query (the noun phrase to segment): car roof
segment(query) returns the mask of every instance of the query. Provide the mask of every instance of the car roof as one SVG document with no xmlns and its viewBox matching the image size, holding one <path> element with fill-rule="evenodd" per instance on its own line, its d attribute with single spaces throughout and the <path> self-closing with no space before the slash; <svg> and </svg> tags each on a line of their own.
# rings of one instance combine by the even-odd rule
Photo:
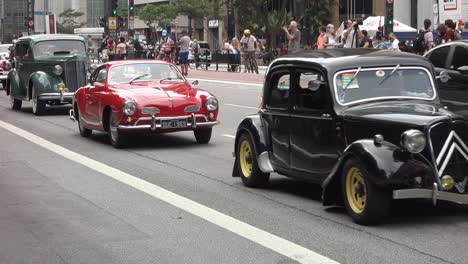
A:
<svg viewBox="0 0 468 264">
<path fill-rule="evenodd" d="M 32 35 L 19 38 L 18 41 L 38 42 L 48 40 L 79 40 L 84 42 L 86 40 L 82 37 L 77 35 L 67 34 L 42 34 L 38 35 Z"/>
<path fill-rule="evenodd" d="M 362 67 L 380 67 L 400 65 L 411 66 L 423 66 L 432 70 L 432 64 L 425 58 L 419 55 L 404 52 L 378 49 L 360 48 L 356 49 L 336 48 L 334 49 L 326 49 L 310 51 L 304 51 L 281 57 L 272 62 L 270 68 L 279 65 L 292 62 L 299 63 L 311 63 L 318 64 L 330 72 L 334 72 L 342 69 L 346 69 Z"/>
</svg>

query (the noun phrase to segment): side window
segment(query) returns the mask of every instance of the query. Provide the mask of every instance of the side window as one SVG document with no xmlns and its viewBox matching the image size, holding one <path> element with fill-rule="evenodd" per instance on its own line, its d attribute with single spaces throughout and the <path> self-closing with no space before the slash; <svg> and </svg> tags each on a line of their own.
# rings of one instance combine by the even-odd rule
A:
<svg viewBox="0 0 468 264">
<path fill-rule="evenodd" d="M 433 51 L 429 56 L 429 59 L 435 67 L 441 68 L 445 68 L 446 67 L 445 65 L 448 54 L 450 47 L 451 46 L 446 46 L 444 47 L 438 48 Z"/>
<path fill-rule="evenodd" d="M 314 110 L 320 110 L 326 108 L 326 83 L 324 78 L 322 74 L 318 72 L 310 71 L 300 71 L 295 75 L 297 76 L 295 86 L 296 96 L 296 105 L 299 109 Z"/>
<path fill-rule="evenodd" d="M 454 54 L 452 63 L 451 64 L 451 69 L 456 70 L 460 67 L 464 66 L 468 66 L 468 48 L 463 46 L 456 46 L 455 50 L 455 54 Z"/>
<path fill-rule="evenodd" d="M 289 71 L 281 71 L 273 74 L 270 78 L 268 100 L 267 98 L 266 107 L 268 108 L 287 109 L 289 105 L 290 85 L 290 75 Z"/>
<path fill-rule="evenodd" d="M 96 82 L 103 83 L 105 82 L 106 70 L 105 66 L 104 68 L 98 69 L 94 72 L 92 77 L 91 79 L 92 83 Z"/>
</svg>

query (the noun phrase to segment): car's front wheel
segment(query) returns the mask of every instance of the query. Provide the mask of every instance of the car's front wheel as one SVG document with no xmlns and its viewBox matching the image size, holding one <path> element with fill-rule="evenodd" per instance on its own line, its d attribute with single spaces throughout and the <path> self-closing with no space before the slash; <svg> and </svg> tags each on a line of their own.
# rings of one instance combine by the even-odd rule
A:
<svg viewBox="0 0 468 264">
<path fill-rule="evenodd" d="M 11 109 L 14 110 L 21 110 L 22 104 L 22 100 L 21 100 L 14 98 L 12 94 L 9 95 Z"/>
<path fill-rule="evenodd" d="M 239 138 L 237 142 L 236 149 L 236 165 L 240 173 L 241 178 L 245 186 L 250 187 L 261 187 L 267 184 L 269 177 L 269 173 L 263 173 L 258 166 L 257 159 L 257 154 L 254 146 L 253 141 L 248 133 L 243 133 Z"/>
<path fill-rule="evenodd" d="M 369 180 L 369 172 L 363 164 L 358 160 L 354 158 L 350 158 L 345 164 L 343 168 L 342 181 L 342 189 L 345 207 L 349 214 L 356 223 L 364 225 L 370 225 L 380 223 L 388 214 L 390 209 L 391 197 L 389 191 L 379 188 Z"/>
<path fill-rule="evenodd" d="M 77 116 L 76 117 L 76 121 L 77 121 L 80 134 L 83 137 L 90 137 L 92 134 L 92 130 L 85 127 L 83 125 L 80 119 L 81 113 L 80 115 L 79 108 L 77 107 L 75 107 Z"/>
<path fill-rule="evenodd" d="M 37 116 L 43 115 L 45 111 L 46 106 L 46 102 L 39 99 L 35 88 L 33 85 L 32 90 L 32 107 L 33 113 Z"/>
<path fill-rule="evenodd" d="M 194 130 L 194 135 L 198 144 L 205 144 L 209 143 L 210 140 L 212 135 L 212 128 L 209 128 L 205 129 L 198 129 Z"/>
<path fill-rule="evenodd" d="M 125 135 L 118 129 L 118 126 L 113 117 L 112 111 L 109 111 L 108 122 L 110 123 L 108 124 L 109 130 L 109 137 L 111 145 L 116 148 L 121 148 L 125 145 L 126 141 Z"/>
</svg>

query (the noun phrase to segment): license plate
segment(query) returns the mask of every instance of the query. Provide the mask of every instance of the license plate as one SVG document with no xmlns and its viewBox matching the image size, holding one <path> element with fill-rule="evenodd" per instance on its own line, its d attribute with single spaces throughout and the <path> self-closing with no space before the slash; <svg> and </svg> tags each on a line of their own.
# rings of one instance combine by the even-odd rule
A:
<svg viewBox="0 0 468 264">
<path fill-rule="evenodd" d="M 187 120 L 185 119 L 176 119 L 174 120 L 161 120 L 161 126 L 163 129 L 172 128 L 182 128 L 187 127 Z"/>
</svg>

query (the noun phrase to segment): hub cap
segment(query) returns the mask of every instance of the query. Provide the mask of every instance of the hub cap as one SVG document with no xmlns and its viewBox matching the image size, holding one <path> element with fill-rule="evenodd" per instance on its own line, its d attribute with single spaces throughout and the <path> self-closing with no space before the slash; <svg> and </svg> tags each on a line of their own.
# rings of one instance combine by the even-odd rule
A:
<svg viewBox="0 0 468 264">
<path fill-rule="evenodd" d="M 239 151 L 240 166 L 243 174 L 246 177 L 250 177 L 252 172 L 252 152 L 250 144 L 247 140 L 243 140 L 241 143 Z"/>
<path fill-rule="evenodd" d="M 346 176 L 346 194 L 349 205 L 354 212 L 358 214 L 362 213 L 365 209 L 367 198 L 367 190 L 365 181 L 361 171 L 356 167 L 352 167 L 348 172 Z"/>
</svg>

